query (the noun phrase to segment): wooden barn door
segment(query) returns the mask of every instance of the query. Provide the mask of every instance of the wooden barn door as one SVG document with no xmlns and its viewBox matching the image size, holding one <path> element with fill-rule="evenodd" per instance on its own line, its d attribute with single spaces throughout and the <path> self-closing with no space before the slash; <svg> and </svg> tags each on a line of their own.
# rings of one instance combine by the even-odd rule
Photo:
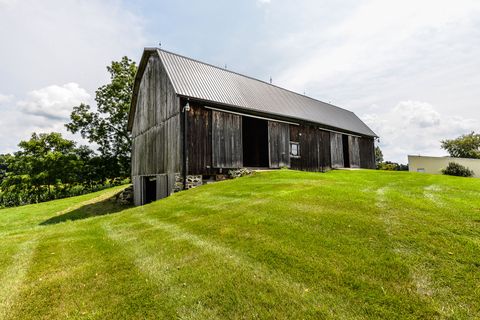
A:
<svg viewBox="0 0 480 320">
<path fill-rule="evenodd" d="M 360 156 L 359 139 L 358 137 L 350 136 L 348 137 L 349 143 L 349 149 L 350 167 L 353 168 L 359 168 L 360 166 Z"/>
<path fill-rule="evenodd" d="M 290 128 L 289 124 L 270 121 L 268 123 L 269 158 L 269 167 L 272 168 L 290 167 Z"/>
<path fill-rule="evenodd" d="M 375 159 L 374 144 L 374 140 L 373 138 L 369 138 L 363 137 L 365 138 L 359 138 L 360 154 L 360 168 L 375 169 L 376 167 Z"/>
<path fill-rule="evenodd" d="M 238 115 L 216 111 L 212 111 L 212 163 L 214 168 L 241 168 L 243 164 L 242 135 L 242 117 Z"/>
<path fill-rule="evenodd" d="M 318 147 L 317 146 L 318 152 L 318 162 L 317 171 L 328 171 L 331 167 L 331 155 L 330 136 L 330 132 L 325 131 L 321 130 L 317 130 L 316 132 Z"/>
<path fill-rule="evenodd" d="M 344 167 L 343 148 L 342 134 L 331 132 L 330 136 L 331 156 L 331 164 L 332 168 L 340 168 Z"/>
</svg>

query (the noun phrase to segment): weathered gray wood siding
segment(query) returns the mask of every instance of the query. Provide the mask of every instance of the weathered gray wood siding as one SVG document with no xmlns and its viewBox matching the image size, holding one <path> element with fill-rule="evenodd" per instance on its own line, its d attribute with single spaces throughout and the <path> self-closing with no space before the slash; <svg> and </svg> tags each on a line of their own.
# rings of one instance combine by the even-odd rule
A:
<svg viewBox="0 0 480 320">
<path fill-rule="evenodd" d="M 241 168 L 243 164 L 242 133 L 242 118 L 241 116 L 229 113 L 216 111 L 212 111 L 212 162 L 214 168 Z"/>
<path fill-rule="evenodd" d="M 331 169 L 331 161 L 330 138 L 330 132 L 322 130 L 318 130 L 318 138 L 319 162 L 321 169 L 321 171 L 326 171 Z"/>
<path fill-rule="evenodd" d="M 142 177 L 138 176 L 134 176 L 132 177 L 132 181 L 134 192 L 134 205 L 137 206 L 142 205 L 142 198 L 143 190 Z"/>
<path fill-rule="evenodd" d="M 194 175 L 207 174 L 211 172 L 212 164 L 212 130 L 211 125 L 212 119 L 212 111 L 204 108 L 198 104 L 190 102 L 191 109 L 188 115 L 188 128 L 187 132 L 188 150 L 188 174 Z"/>
<path fill-rule="evenodd" d="M 290 140 L 294 142 L 298 142 L 300 147 L 300 157 L 297 158 L 291 157 L 291 169 L 309 171 L 325 171 L 331 169 L 330 142 L 330 133 L 314 126 L 298 125 L 290 125 Z"/>
<path fill-rule="evenodd" d="M 374 139 L 372 138 L 363 137 L 359 139 L 360 159 L 360 164 L 361 168 L 371 169 L 375 169 L 376 168 L 375 157 L 375 152 Z"/>
<path fill-rule="evenodd" d="M 331 167 L 334 168 L 340 168 L 344 167 L 343 147 L 342 134 L 331 132 L 330 135 L 331 160 Z"/>
<path fill-rule="evenodd" d="M 359 141 L 359 137 L 352 136 L 348 136 L 349 151 L 350 167 L 353 168 L 360 168 L 360 156 Z"/>
<path fill-rule="evenodd" d="M 285 123 L 281 123 L 272 121 L 268 121 L 268 133 L 269 155 L 269 164 L 270 168 L 290 167 L 290 162 L 289 147 L 290 141 L 290 125 Z"/>
<path fill-rule="evenodd" d="M 161 199 L 166 197 L 170 194 L 169 191 L 169 187 L 168 174 L 161 174 L 156 176 L 157 180 L 156 181 L 156 197 L 157 199 Z"/>
<path fill-rule="evenodd" d="M 181 118 L 179 99 L 176 95 L 158 56 L 151 55 L 145 68 L 139 88 L 137 103 L 132 130 L 132 176 L 134 183 L 135 204 L 142 204 L 143 192 L 142 183 L 138 177 L 156 175 L 167 175 L 167 178 L 157 177 L 157 197 L 171 194 L 173 186 L 172 181 L 175 174 L 181 172 L 182 161 Z"/>
</svg>

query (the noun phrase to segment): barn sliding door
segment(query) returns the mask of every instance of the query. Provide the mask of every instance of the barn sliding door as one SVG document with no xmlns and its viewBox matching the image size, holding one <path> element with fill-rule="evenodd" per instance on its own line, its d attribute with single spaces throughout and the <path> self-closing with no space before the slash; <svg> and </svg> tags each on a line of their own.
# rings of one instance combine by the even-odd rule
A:
<svg viewBox="0 0 480 320">
<path fill-rule="evenodd" d="M 350 167 L 353 168 L 359 168 L 360 166 L 360 156 L 359 139 L 358 137 L 350 136 L 348 137 L 349 145 L 349 151 Z"/>
<path fill-rule="evenodd" d="M 290 167 L 290 125 L 288 124 L 271 121 L 269 121 L 268 124 L 269 158 L 269 167 L 272 168 Z"/>
<path fill-rule="evenodd" d="M 340 168 L 344 167 L 343 147 L 342 134 L 340 134 L 332 132 L 330 135 L 331 158 L 331 167 L 334 168 Z"/>
<path fill-rule="evenodd" d="M 238 115 L 216 111 L 212 111 L 212 163 L 214 168 L 241 168 L 243 164 L 242 135 L 242 117 Z"/>
<path fill-rule="evenodd" d="M 365 138 L 359 138 L 360 154 L 360 168 L 374 169 L 376 168 L 374 147 L 374 140 L 373 138 L 369 138 L 363 137 Z"/>
</svg>

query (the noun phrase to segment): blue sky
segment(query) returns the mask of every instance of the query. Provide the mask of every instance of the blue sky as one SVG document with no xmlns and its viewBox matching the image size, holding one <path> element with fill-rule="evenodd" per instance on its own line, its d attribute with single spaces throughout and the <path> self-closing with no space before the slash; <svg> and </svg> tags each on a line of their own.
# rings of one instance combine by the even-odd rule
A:
<svg viewBox="0 0 480 320">
<path fill-rule="evenodd" d="M 63 126 L 73 106 L 82 102 L 93 103 L 95 89 L 109 80 L 104 66 L 124 55 L 138 61 L 143 48 L 162 44 L 162 48 L 220 66 L 267 81 L 271 76 L 275 84 L 354 111 L 381 136 L 380 143 L 386 159 L 405 163 L 407 154 L 444 155 L 438 140 L 480 129 L 480 2 L 471 0 L 446 1 L 442 0 L 366 1 L 260 0 L 228 1 L 156 1 L 0 0 L 0 38 L 2 45 L 0 52 L 0 153 L 15 151 L 19 140 L 28 138 L 31 132 L 59 131 L 81 142 L 80 138 L 67 134 Z"/>
</svg>

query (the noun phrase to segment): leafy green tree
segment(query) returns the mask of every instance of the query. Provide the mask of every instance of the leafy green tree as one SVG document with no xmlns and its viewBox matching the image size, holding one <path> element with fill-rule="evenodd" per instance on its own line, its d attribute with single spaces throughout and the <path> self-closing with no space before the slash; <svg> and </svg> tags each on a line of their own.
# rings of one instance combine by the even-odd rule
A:
<svg viewBox="0 0 480 320">
<path fill-rule="evenodd" d="M 384 161 L 383 153 L 379 146 L 376 146 L 375 149 L 375 160 L 377 164 L 378 164 Z"/>
<path fill-rule="evenodd" d="M 91 106 L 82 103 L 75 107 L 71 115 L 71 121 L 66 126 L 68 130 L 74 133 L 80 132 L 82 136 L 92 143 L 98 144 L 98 149 L 103 160 L 103 166 L 107 165 L 107 171 L 109 178 L 120 177 L 128 177 L 130 173 L 131 136 L 127 130 L 128 115 L 133 88 L 134 80 L 137 68 L 135 63 L 127 57 L 123 57 L 120 61 L 114 61 L 107 69 L 111 77 L 111 82 L 99 88 L 96 92 L 96 100 L 97 107 L 95 111 Z"/>
<path fill-rule="evenodd" d="M 82 164 L 81 168 L 78 172 L 78 181 L 82 183 L 87 189 L 92 190 L 100 186 L 115 183 L 118 176 L 118 167 L 116 163 L 116 159 L 95 154 L 91 149 L 85 146 L 80 146 L 77 151 L 77 154 Z"/>
<path fill-rule="evenodd" d="M 0 185 L 1 183 L 5 177 L 8 169 L 8 164 L 7 166 L 8 158 L 12 156 L 8 154 L 0 154 Z"/>
<path fill-rule="evenodd" d="M 56 193 L 66 190 L 78 182 L 78 173 L 81 169 L 83 165 L 82 159 L 79 158 L 75 142 L 65 139 L 58 133 L 47 133 L 39 134 L 33 133 L 30 140 L 19 142 L 20 151 L 14 153 L 14 156 L 5 158 L 5 163 L 8 169 L 1 185 L 2 192 L 7 192 L 21 196 L 18 200 L 18 204 L 33 202 L 37 202 L 54 198 Z"/>
<path fill-rule="evenodd" d="M 469 158 L 480 159 L 480 134 L 475 134 L 475 132 L 471 132 L 471 133 L 463 135 L 455 139 L 448 140 L 448 139 L 441 141 L 441 147 L 449 153 L 451 157 L 462 158 Z"/>
</svg>

